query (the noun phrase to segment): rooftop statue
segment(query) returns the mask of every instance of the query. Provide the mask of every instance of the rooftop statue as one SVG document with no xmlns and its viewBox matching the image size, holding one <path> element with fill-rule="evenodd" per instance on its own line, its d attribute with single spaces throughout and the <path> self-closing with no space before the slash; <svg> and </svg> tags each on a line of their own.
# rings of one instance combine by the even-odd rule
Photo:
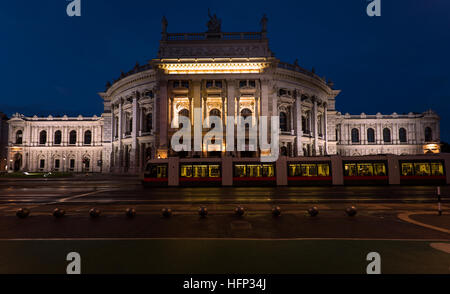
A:
<svg viewBox="0 0 450 294">
<path fill-rule="evenodd" d="M 261 32 L 267 32 L 267 25 L 268 19 L 265 13 L 262 18 L 260 23 L 261 25 Z"/>
<path fill-rule="evenodd" d="M 165 16 L 163 16 L 161 22 L 162 29 L 162 33 L 165 34 L 167 33 L 167 30 L 168 22 Z"/>
<path fill-rule="evenodd" d="M 221 20 L 215 15 L 217 14 L 211 15 L 209 8 L 208 10 L 208 15 L 210 19 L 209 20 L 207 24 L 208 30 L 207 32 L 210 33 L 220 33 L 221 31 Z"/>
</svg>

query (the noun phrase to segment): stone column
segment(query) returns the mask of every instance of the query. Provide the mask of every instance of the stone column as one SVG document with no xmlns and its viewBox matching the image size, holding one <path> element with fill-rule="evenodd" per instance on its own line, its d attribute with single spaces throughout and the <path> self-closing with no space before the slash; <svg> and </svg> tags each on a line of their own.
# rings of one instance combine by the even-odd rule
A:
<svg viewBox="0 0 450 294">
<path fill-rule="evenodd" d="M 131 136 L 132 134 L 132 140 L 130 156 L 130 170 L 129 168 L 130 173 L 136 173 L 138 169 L 137 166 L 137 157 L 138 153 L 137 146 L 137 136 L 138 114 L 138 108 L 137 97 L 136 94 L 133 98 L 132 103 L 132 131 Z"/>
<path fill-rule="evenodd" d="M 294 131 L 294 109 L 292 105 L 289 108 L 289 120 L 290 126 L 289 130 L 291 133 L 292 134 L 293 129 Z"/>
<path fill-rule="evenodd" d="M 159 123 L 159 147 L 163 152 L 167 152 L 168 142 L 168 136 L 167 132 L 168 122 L 168 100 L 167 85 L 167 81 L 160 81 L 159 86 L 159 116 L 160 114 Z"/>
<path fill-rule="evenodd" d="M 123 153 L 121 140 L 122 142 L 123 119 L 122 100 L 121 98 L 119 102 L 118 122 L 118 148 L 116 156 L 115 167 L 116 172 L 120 172 L 122 168 L 123 161 L 122 160 L 122 153 Z"/>
<path fill-rule="evenodd" d="M 314 99 L 313 106 L 313 122 L 314 140 L 314 150 L 313 155 L 316 155 L 318 152 L 318 134 L 317 115 L 317 101 L 318 100 Z"/>
<path fill-rule="evenodd" d="M 115 128 L 115 113 L 114 115 L 115 108 L 113 104 L 111 107 L 111 115 L 112 113 L 111 118 L 111 143 L 114 142 L 115 130 L 116 126 Z"/>
<path fill-rule="evenodd" d="M 139 136 L 142 136 L 144 125 L 143 127 L 144 116 L 144 112 L 142 107 L 139 107 Z"/>
<path fill-rule="evenodd" d="M 157 111 L 157 106 L 156 102 L 157 100 L 155 94 L 153 98 L 152 116 L 152 131 L 155 132 L 156 132 L 156 122 L 159 117 L 157 117 L 157 114 L 156 109 Z"/>
<path fill-rule="evenodd" d="M 324 153 L 326 155 L 328 155 L 328 128 L 327 111 L 328 111 L 327 104 L 325 104 L 324 107 L 324 136 L 325 140 Z"/>
<path fill-rule="evenodd" d="M 224 97 L 222 97 L 222 113 L 221 111 L 222 119 L 222 128 L 223 132 L 225 130 L 226 114 L 225 110 L 226 108 L 226 98 Z"/>
<path fill-rule="evenodd" d="M 226 116 L 231 116 L 235 118 L 235 107 L 236 87 L 235 85 L 236 81 L 234 80 L 228 80 L 227 83 L 227 107 Z M 232 131 L 233 135 L 235 132 L 235 123 L 231 124 L 233 125 L 226 125 L 226 129 L 224 128 L 227 132 L 231 130 L 228 129 L 232 129 Z M 228 145 L 231 142 L 227 142 Z M 234 122 L 236 121 L 234 118 Z M 232 144 L 234 145 L 234 141 Z"/>
<path fill-rule="evenodd" d="M 269 96 L 268 81 L 266 80 L 262 80 L 261 83 L 261 93 L 260 97 L 261 103 L 261 116 L 268 116 L 268 111 L 269 99 L 268 101 Z"/>
<path fill-rule="evenodd" d="M 303 152 L 302 143 L 301 139 L 303 134 L 302 125 L 302 110 L 301 99 L 301 95 L 300 93 L 295 102 L 295 122 L 296 142 L 296 146 L 297 152 L 296 156 L 303 156 Z"/>
</svg>

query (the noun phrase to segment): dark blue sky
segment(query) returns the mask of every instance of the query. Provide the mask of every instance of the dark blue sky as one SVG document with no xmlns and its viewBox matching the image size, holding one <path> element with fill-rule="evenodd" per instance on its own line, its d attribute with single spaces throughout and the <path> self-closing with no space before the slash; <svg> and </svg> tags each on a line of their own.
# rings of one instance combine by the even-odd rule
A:
<svg viewBox="0 0 450 294">
<path fill-rule="evenodd" d="M 450 0 L 382 0 L 382 16 L 370 18 L 365 12 L 368 2 L 364 0 L 338 1 L 334 0 L 258 1 L 195 1 L 82 0 L 82 16 L 69 18 L 66 14 L 67 0 L 40 0 L 36 1 L 5 1 L 0 8 L 0 75 L 1 87 L 0 110 L 10 115 L 17 111 L 28 115 L 37 114 L 99 115 L 102 111 L 102 103 L 96 92 L 103 91 L 106 81 L 118 77 L 121 70 L 128 71 L 138 60 L 141 64 L 156 57 L 161 28 L 160 21 L 163 14 L 169 21 L 168 32 L 202 32 L 206 30 L 208 7 L 221 18 L 223 31 L 258 31 L 261 16 L 266 13 L 269 19 L 268 27 L 271 49 L 280 60 L 292 63 L 297 57 L 301 66 L 309 69 L 314 67 L 319 75 L 332 79 L 342 92 L 337 99 L 337 109 L 344 113 L 393 113 L 422 112 L 430 108 L 441 114 L 441 138 L 450 141 Z"/>
</svg>

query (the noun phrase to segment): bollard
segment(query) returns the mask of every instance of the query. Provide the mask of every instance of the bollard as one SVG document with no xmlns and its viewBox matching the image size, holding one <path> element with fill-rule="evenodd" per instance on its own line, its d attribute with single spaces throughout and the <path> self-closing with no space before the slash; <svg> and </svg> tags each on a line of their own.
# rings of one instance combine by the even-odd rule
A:
<svg viewBox="0 0 450 294">
<path fill-rule="evenodd" d="M 235 214 L 240 217 L 244 215 L 245 211 L 244 207 L 240 206 L 239 206 L 235 208 Z"/>
<path fill-rule="evenodd" d="M 348 207 L 346 210 L 347 215 L 351 217 L 355 216 L 357 214 L 357 210 L 355 206 L 351 206 L 352 207 Z"/>
<path fill-rule="evenodd" d="M 53 211 L 53 216 L 57 218 L 60 218 L 64 216 L 65 214 L 65 210 L 63 209 L 55 208 Z"/>
<path fill-rule="evenodd" d="M 272 208 L 272 215 L 275 217 L 279 217 L 281 214 L 281 208 L 278 206 L 276 206 Z"/>
<path fill-rule="evenodd" d="M 133 208 L 127 208 L 126 211 L 126 215 L 128 218 L 132 218 L 136 216 L 136 210 Z"/>
<path fill-rule="evenodd" d="M 202 208 L 201 206 L 198 212 L 200 216 L 200 217 L 204 218 L 208 215 L 208 211 L 206 207 L 202 206 Z"/>
<path fill-rule="evenodd" d="M 319 213 L 319 211 L 317 207 L 312 207 L 307 210 L 307 211 L 311 217 L 314 217 L 318 215 Z"/>
<path fill-rule="evenodd" d="M 25 218 L 30 215 L 30 210 L 26 208 L 21 208 L 16 212 L 16 216 L 23 219 L 24 218 Z"/>
<path fill-rule="evenodd" d="M 89 213 L 92 218 L 96 218 L 100 216 L 101 212 L 100 210 L 96 208 L 92 208 L 89 212 Z"/>
<path fill-rule="evenodd" d="M 172 210 L 169 208 L 163 208 L 162 211 L 162 215 L 167 218 L 171 217 L 172 215 Z"/>
</svg>

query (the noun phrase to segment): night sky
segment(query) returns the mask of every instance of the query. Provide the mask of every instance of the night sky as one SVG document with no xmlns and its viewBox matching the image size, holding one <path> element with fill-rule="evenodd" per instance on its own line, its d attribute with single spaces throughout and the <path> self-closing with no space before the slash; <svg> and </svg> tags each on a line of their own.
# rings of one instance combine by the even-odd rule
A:
<svg viewBox="0 0 450 294">
<path fill-rule="evenodd" d="M 258 1 L 194 1 L 82 0 L 82 16 L 69 18 L 66 13 L 67 0 L 40 0 L 36 1 L 4 1 L 0 9 L 0 76 L 1 86 L 0 111 L 10 115 L 15 112 L 31 115 L 86 115 L 101 114 L 103 105 L 97 93 L 103 91 L 106 81 L 118 78 L 121 70 L 128 71 L 138 62 L 142 64 L 157 56 L 161 27 L 161 18 L 164 14 L 169 21 L 168 32 L 205 32 L 208 19 L 208 8 L 222 20 L 222 30 L 226 32 L 260 31 L 260 18 L 266 12 L 268 19 L 268 33 L 271 49 L 280 60 L 292 63 L 298 58 L 300 66 L 308 69 L 315 68 L 318 74 L 334 81 L 335 88 L 343 90 L 337 98 L 337 109 L 343 113 L 360 114 L 422 112 L 430 108 L 438 112 L 441 117 L 441 139 L 450 141 L 450 2 L 446 0 L 382 0 L 382 16 L 369 18 L 366 13 L 367 0 L 339 1 L 334 0 Z"/>
</svg>

